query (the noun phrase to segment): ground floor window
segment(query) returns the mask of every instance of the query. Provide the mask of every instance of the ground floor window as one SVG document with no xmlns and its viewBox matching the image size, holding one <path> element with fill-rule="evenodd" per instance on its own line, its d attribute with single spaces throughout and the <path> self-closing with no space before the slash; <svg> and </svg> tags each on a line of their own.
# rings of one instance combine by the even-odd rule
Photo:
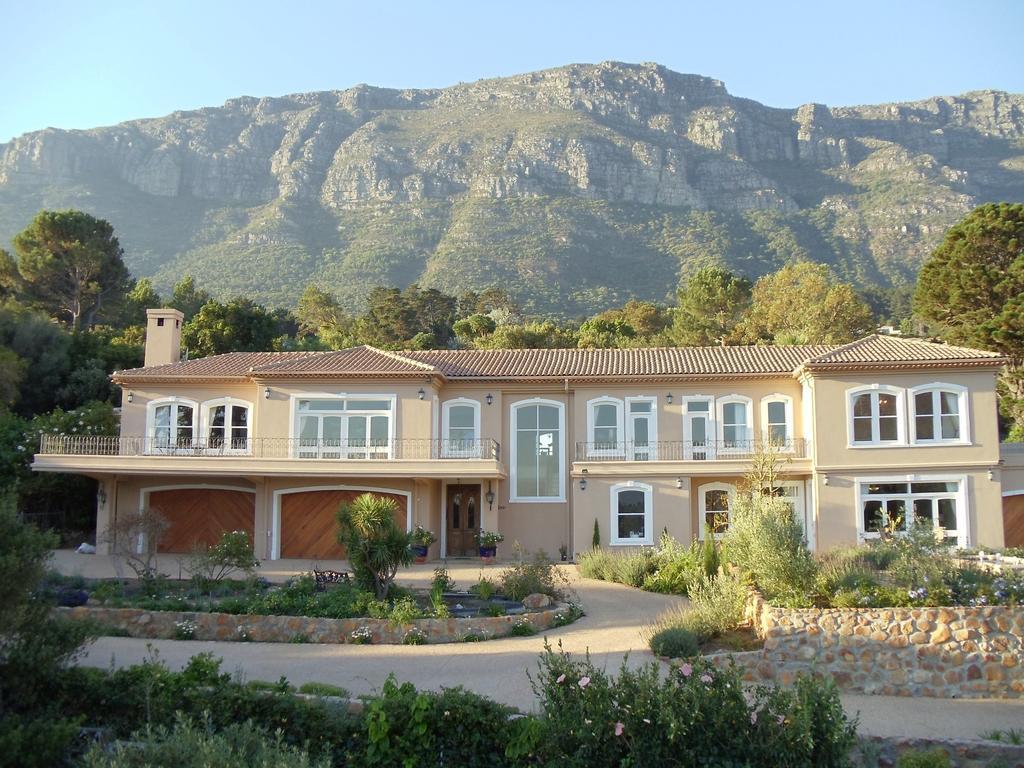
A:
<svg viewBox="0 0 1024 768">
<path fill-rule="evenodd" d="M 653 527 L 652 490 L 650 485 L 630 482 L 613 486 L 611 490 L 611 544 L 616 545 L 646 545 L 653 544 Z"/>
<path fill-rule="evenodd" d="M 966 546 L 966 512 L 963 492 L 965 481 L 961 479 L 922 479 L 908 482 L 858 480 L 859 508 L 858 531 L 863 539 L 879 538 L 883 533 L 904 534 L 915 522 L 928 524 L 942 530 L 942 535 L 951 542 Z"/>
<path fill-rule="evenodd" d="M 734 486 L 723 483 L 712 483 L 699 487 L 698 492 L 700 538 L 704 539 L 709 533 L 716 538 L 722 536 L 728 529 L 730 517 L 730 509 L 735 490 Z"/>
</svg>

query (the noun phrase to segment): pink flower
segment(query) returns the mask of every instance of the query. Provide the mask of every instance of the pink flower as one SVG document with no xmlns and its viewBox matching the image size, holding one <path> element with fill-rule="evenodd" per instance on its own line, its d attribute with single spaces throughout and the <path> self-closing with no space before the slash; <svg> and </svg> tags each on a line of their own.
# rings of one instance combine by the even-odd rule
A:
<svg viewBox="0 0 1024 768">
<path fill-rule="evenodd" d="M 624 724 L 621 722 L 616 722 L 615 727 L 615 736 L 618 737 L 622 736 L 624 729 Z"/>
<path fill-rule="evenodd" d="M 680 672 L 683 676 L 688 678 L 692 674 L 693 668 L 689 663 L 683 663 L 680 668 Z"/>
<path fill-rule="evenodd" d="M 705 673 L 703 674 L 702 674 L 700 678 L 701 682 L 702 682 L 706 684 L 710 684 L 712 682 L 712 678 L 709 674 Z"/>
<path fill-rule="evenodd" d="M 750 716 L 750 721 L 751 725 L 755 725 L 757 721 L 757 714 L 756 712 L 752 712 Z"/>
<path fill-rule="evenodd" d="M 589 684 L 592 679 L 588 676 L 583 676 L 578 682 L 578 684 L 581 689 L 585 689 Z"/>
<path fill-rule="evenodd" d="M 560 684 L 564 682 L 566 677 L 564 673 L 560 674 L 556 681 L 556 683 Z"/>
</svg>

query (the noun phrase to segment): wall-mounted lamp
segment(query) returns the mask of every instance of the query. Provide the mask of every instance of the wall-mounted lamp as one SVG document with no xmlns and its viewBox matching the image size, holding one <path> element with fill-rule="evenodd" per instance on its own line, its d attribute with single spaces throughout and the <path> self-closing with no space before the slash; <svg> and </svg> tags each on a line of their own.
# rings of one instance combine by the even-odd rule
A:
<svg viewBox="0 0 1024 768">
<path fill-rule="evenodd" d="M 420 401 L 424 400 L 425 396 L 425 390 L 421 387 L 418 391 L 418 397 Z"/>
<path fill-rule="evenodd" d="M 683 487 L 683 480 L 681 477 L 677 477 L 676 482 L 676 488 L 678 489 L 682 489 Z"/>
<path fill-rule="evenodd" d="M 990 481 L 994 479 L 995 475 L 994 471 L 991 467 L 989 470 L 988 468 L 987 476 Z"/>
<path fill-rule="evenodd" d="M 587 486 L 587 480 L 586 476 L 588 471 L 587 469 L 582 469 L 582 477 L 580 478 L 579 485 L 581 491 L 585 491 Z"/>
<path fill-rule="evenodd" d="M 823 475 L 823 477 L 822 482 L 824 486 L 829 486 L 829 477 L 826 473 L 826 475 Z"/>
<path fill-rule="evenodd" d="M 97 492 L 97 498 L 100 506 L 105 506 L 107 499 L 107 494 L 104 486 L 100 485 Z"/>
<path fill-rule="evenodd" d="M 488 481 L 488 489 L 485 495 L 485 500 L 488 502 L 489 510 L 492 509 L 494 500 L 495 500 L 495 495 L 493 491 L 492 486 L 490 481 Z"/>
<path fill-rule="evenodd" d="M 268 387 L 265 387 L 264 393 L 265 399 L 270 399 L 271 397 L 271 389 L 268 385 Z"/>
<path fill-rule="evenodd" d="M 486 403 L 489 407 L 493 402 L 493 395 L 490 393 L 488 393 L 485 398 Z"/>
<path fill-rule="evenodd" d="M 672 393 L 667 393 L 666 396 L 666 402 L 671 405 L 673 401 L 673 397 Z"/>
<path fill-rule="evenodd" d="M 134 398 L 134 395 L 132 391 L 128 391 L 127 396 L 127 401 L 128 403 L 132 403 Z"/>
</svg>

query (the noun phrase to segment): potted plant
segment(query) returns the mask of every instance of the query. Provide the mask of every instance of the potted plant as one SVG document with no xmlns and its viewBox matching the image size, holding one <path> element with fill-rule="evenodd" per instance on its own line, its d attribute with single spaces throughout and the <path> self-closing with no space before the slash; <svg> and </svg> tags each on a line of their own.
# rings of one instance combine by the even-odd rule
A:
<svg viewBox="0 0 1024 768">
<path fill-rule="evenodd" d="M 478 545 L 480 557 L 486 562 L 491 562 L 495 558 L 497 545 L 504 540 L 504 535 L 498 532 L 486 531 L 480 528 L 475 537 Z"/>
<path fill-rule="evenodd" d="M 436 536 L 430 531 L 426 529 L 421 525 L 417 525 L 410 537 L 412 550 L 415 563 L 425 563 L 429 547 L 436 541 Z"/>
</svg>

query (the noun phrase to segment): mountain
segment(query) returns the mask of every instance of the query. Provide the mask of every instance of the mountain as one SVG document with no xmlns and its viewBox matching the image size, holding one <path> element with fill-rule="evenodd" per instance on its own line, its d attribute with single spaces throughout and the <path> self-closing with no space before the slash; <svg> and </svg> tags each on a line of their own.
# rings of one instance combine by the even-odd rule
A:
<svg viewBox="0 0 1024 768">
<path fill-rule="evenodd" d="M 673 295 L 681 278 L 703 263 L 718 262 L 754 278 L 798 257 L 829 263 L 841 277 L 866 287 L 906 284 L 949 226 L 982 201 L 1024 201 L 1024 95 L 990 91 L 879 106 L 774 108 L 730 95 L 721 82 L 651 64 L 578 65 L 432 90 L 395 90 L 367 86 L 273 98 L 243 97 L 209 108 L 89 130 L 42 130 L 0 145 L 0 242 L 8 242 L 40 208 L 82 208 L 110 220 L 120 235 L 131 270 L 165 289 L 185 272 L 220 296 L 243 293 L 275 305 L 293 305 L 308 282 L 319 283 L 355 309 L 372 286 L 418 283 L 449 291 L 503 285 L 533 311 L 564 315 L 593 312 L 635 297 L 664 301 Z"/>
</svg>

